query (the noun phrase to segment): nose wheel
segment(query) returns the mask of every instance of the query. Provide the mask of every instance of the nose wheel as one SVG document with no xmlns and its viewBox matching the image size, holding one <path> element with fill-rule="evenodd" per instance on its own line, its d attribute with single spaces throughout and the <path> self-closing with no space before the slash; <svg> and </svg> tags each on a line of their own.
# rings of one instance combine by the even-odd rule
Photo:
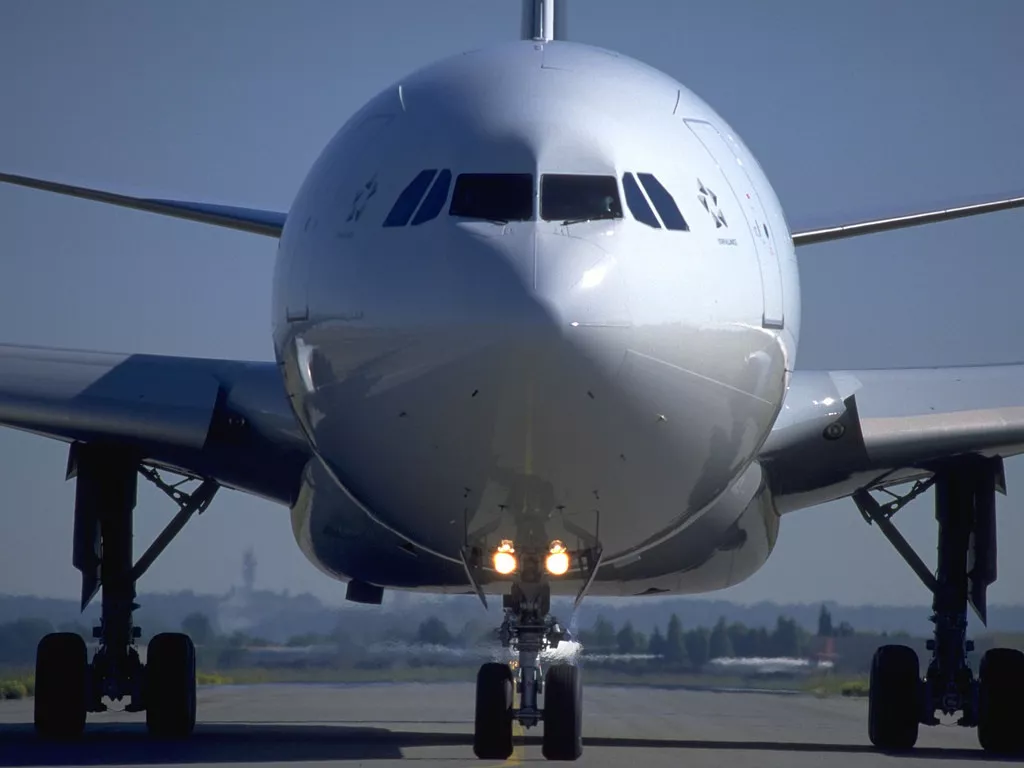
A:
<svg viewBox="0 0 1024 768">
<path fill-rule="evenodd" d="M 483 759 L 504 760 L 510 757 L 513 751 L 512 735 L 513 717 L 513 691 L 514 685 L 512 671 L 506 663 L 486 663 L 480 669 L 477 676 L 475 728 L 474 733 L 474 752 L 477 757 Z"/>
<path fill-rule="evenodd" d="M 505 619 L 499 631 L 503 646 L 518 651 L 518 663 L 515 674 L 506 663 L 486 663 L 480 669 L 477 677 L 474 752 L 478 758 L 506 760 L 513 752 L 512 729 L 515 722 L 528 729 L 543 722 L 542 754 L 548 760 L 577 760 L 582 754 L 582 687 L 579 667 L 565 663 L 554 664 L 542 675 L 540 664 L 541 652 L 557 647 L 568 636 L 549 613 L 550 589 L 546 583 L 527 583 L 517 582 L 504 600 Z M 518 709 L 515 705 L 514 693 L 518 693 Z M 544 700 L 542 710 L 539 701 L 541 694 Z"/>
<path fill-rule="evenodd" d="M 572 761 L 582 756 L 582 686 L 579 667 L 568 664 L 558 664 L 549 668 L 545 676 L 544 729 L 542 745 L 542 755 L 549 760 Z"/>
</svg>

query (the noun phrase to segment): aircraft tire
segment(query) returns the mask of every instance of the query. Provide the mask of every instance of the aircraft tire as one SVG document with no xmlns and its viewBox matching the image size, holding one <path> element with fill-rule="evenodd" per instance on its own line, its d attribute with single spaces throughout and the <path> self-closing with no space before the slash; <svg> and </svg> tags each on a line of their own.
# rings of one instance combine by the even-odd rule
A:
<svg viewBox="0 0 1024 768">
<path fill-rule="evenodd" d="M 88 670 L 88 658 L 86 644 L 82 637 L 74 633 L 54 633 L 43 636 L 37 647 L 35 674 L 34 725 L 37 733 L 42 739 L 63 741 L 76 739 L 82 735 L 86 720 L 86 685 Z"/>
<path fill-rule="evenodd" d="M 565 663 L 552 665 L 548 670 L 545 677 L 544 700 L 544 728 L 542 744 L 542 754 L 547 760 L 570 761 L 576 760 L 582 756 L 582 684 L 579 667 Z"/>
<path fill-rule="evenodd" d="M 474 739 L 474 753 L 478 758 L 493 760 L 506 760 L 512 755 L 513 695 L 513 682 L 511 670 L 507 664 L 492 662 L 481 665 L 477 676 Z"/>
<path fill-rule="evenodd" d="M 874 655 L 871 668 L 868 712 L 869 726 L 869 738 L 874 746 L 885 751 L 898 752 L 911 750 L 916 744 L 919 728 L 921 681 L 920 683 L 918 655 L 911 647 L 897 645 L 886 645 L 877 649 Z"/>
<path fill-rule="evenodd" d="M 196 668 L 195 647 L 187 635 L 179 633 L 163 633 L 153 637 L 148 647 L 145 684 L 146 721 L 150 736 L 161 739 L 175 740 L 188 738 L 194 729 L 196 718 Z"/>
<path fill-rule="evenodd" d="M 979 673 L 978 739 L 981 746 L 986 752 L 997 754 L 1017 754 L 1024 750 L 1024 733 L 1020 721 L 1020 698 L 1024 692 L 1024 653 L 1016 649 L 998 648 L 987 651 L 982 658 Z"/>
</svg>

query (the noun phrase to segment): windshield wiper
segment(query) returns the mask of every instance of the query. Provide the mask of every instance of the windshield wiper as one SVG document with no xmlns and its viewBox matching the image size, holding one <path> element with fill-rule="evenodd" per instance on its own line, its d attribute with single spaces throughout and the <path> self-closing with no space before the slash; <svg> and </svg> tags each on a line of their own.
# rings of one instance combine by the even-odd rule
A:
<svg viewBox="0 0 1024 768">
<path fill-rule="evenodd" d="M 600 215 L 567 219 L 561 222 L 561 226 L 565 226 L 592 221 L 605 220 L 612 220 L 620 217 L 614 215 L 614 214 L 609 213 Z"/>
</svg>

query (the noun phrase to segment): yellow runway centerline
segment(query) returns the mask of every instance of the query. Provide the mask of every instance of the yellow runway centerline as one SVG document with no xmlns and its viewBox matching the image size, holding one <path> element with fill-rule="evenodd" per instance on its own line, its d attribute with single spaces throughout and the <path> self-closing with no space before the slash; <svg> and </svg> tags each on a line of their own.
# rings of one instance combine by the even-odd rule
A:
<svg viewBox="0 0 1024 768">
<path fill-rule="evenodd" d="M 513 752 L 503 765 L 518 765 L 522 762 L 524 749 L 524 740 L 525 730 L 519 722 L 513 722 Z M 520 705 L 519 694 L 514 692 L 513 701 L 513 707 L 517 709 Z"/>
</svg>

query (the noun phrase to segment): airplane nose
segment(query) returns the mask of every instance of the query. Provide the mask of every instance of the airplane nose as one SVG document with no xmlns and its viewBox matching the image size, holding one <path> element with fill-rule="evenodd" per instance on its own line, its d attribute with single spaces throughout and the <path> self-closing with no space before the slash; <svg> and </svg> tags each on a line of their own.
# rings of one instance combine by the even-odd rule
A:
<svg viewBox="0 0 1024 768">
<path fill-rule="evenodd" d="M 627 284 L 621 264 L 613 253 L 590 240 L 548 233 L 536 233 L 535 238 L 535 257 L 533 296 L 551 325 L 557 345 L 567 347 L 560 350 L 562 364 L 569 364 L 569 359 L 579 355 L 611 373 L 620 364 L 630 326 Z"/>
<path fill-rule="evenodd" d="M 613 231 L 590 239 L 537 230 L 537 225 L 511 226 L 501 235 L 484 234 L 471 228 L 458 232 L 450 250 L 452 313 L 457 314 L 464 331 L 495 351 L 499 349 L 518 366 L 568 364 L 568 358 L 579 354 L 610 365 L 619 365 L 631 324 L 628 302 L 628 284 L 618 256 L 602 242 L 614 239 Z"/>
<path fill-rule="evenodd" d="M 628 303 L 628 282 L 616 253 L 593 240 L 540 230 L 535 224 L 488 240 L 481 252 L 477 288 L 489 297 L 475 316 L 481 327 L 481 345 L 462 359 L 477 396 L 459 411 L 474 414 L 459 421 L 469 466 L 476 465 L 483 482 L 463 483 L 475 496 L 468 518 L 471 531 L 495 524 L 495 534 L 535 547 L 555 539 L 576 541 L 581 532 L 621 534 L 624 521 L 607 519 L 597 524 L 595 503 L 617 499 L 609 478 L 621 472 L 631 442 L 624 437 L 635 406 L 617 382 L 632 332 Z"/>
<path fill-rule="evenodd" d="M 465 289 L 471 284 L 477 288 L 476 293 L 488 292 L 487 305 L 498 311 L 509 306 L 504 301 L 516 292 L 507 282 L 513 274 L 520 288 L 531 294 L 554 315 L 574 316 L 576 322 L 605 322 L 619 324 L 628 322 L 624 292 L 615 288 L 620 285 L 618 262 L 609 246 L 613 239 L 613 232 L 603 236 L 610 243 L 540 231 L 529 225 L 520 227 L 513 225 L 503 235 L 491 235 L 467 228 L 453 234 L 449 244 L 449 264 L 452 278 L 466 276 Z"/>
<path fill-rule="evenodd" d="M 291 390 L 320 457 L 354 499 L 366 500 L 380 519 L 420 545 L 453 557 L 477 534 L 543 547 L 552 540 L 575 541 L 590 536 L 620 550 L 640 545 L 651 530 L 667 528 L 714 497 L 757 436 L 765 414 L 760 401 L 714 380 L 700 364 L 721 345 L 729 359 L 743 339 L 731 330 L 702 342 L 691 328 L 634 323 L 629 301 L 634 262 L 645 255 L 616 242 L 615 230 L 595 227 L 580 237 L 533 222 L 499 228 L 489 222 L 459 222 L 430 241 L 410 236 L 407 249 L 383 249 L 359 263 L 328 262 L 335 270 L 311 286 L 327 302 L 337 291 L 354 307 L 307 325 L 297 342 Z M 630 501 L 643 496 L 648 529 L 638 528 Z"/>
<path fill-rule="evenodd" d="M 581 352 L 607 357 L 600 349 L 607 343 L 621 344 L 630 326 L 627 283 L 619 258 L 600 240 L 611 240 L 613 235 L 603 235 L 599 241 L 538 230 L 535 225 L 513 226 L 500 236 L 483 236 L 471 231 L 463 231 L 457 241 L 464 247 L 453 249 L 452 279 L 458 283 L 452 295 L 467 321 L 489 342 L 507 346 L 509 355 L 533 358 L 555 354 L 567 344 Z"/>
<path fill-rule="evenodd" d="M 630 325 L 624 278 L 619 262 L 612 253 L 591 240 L 538 232 L 535 236 L 535 271 L 534 294 L 556 324 L 573 328 L 624 327 Z"/>
</svg>

